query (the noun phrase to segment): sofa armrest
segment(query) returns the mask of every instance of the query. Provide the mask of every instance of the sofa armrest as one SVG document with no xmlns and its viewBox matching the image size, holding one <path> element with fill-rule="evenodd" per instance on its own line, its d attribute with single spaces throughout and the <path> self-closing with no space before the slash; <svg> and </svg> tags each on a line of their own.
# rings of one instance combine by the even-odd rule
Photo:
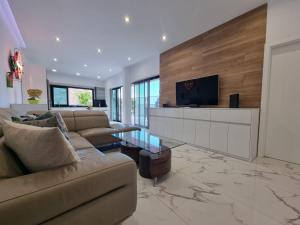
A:
<svg viewBox="0 0 300 225">
<path fill-rule="evenodd" d="M 78 151 L 82 161 L 76 164 L 67 166 L 52 170 L 45 171 L 15 178 L 0 181 L 0 224 L 15 225 L 39 224 L 87 202 L 109 194 L 113 194 L 114 191 L 129 186 L 134 189 L 134 193 L 136 193 L 136 165 L 132 160 L 123 154 L 117 153 L 105 155 L 92 148 L 93 149 L 82 150 Z M 132 201 L 136 201 L 136 196 L 132 196 Z"/>
</svg>

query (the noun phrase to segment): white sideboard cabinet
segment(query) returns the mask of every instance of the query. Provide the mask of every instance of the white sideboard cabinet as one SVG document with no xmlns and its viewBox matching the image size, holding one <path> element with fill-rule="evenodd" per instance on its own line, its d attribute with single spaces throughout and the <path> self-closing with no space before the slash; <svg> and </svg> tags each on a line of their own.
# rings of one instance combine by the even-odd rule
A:
<svg viewBox="0 0 300 225">
<path fill-rule="evenodd" d="M 157 108 L 150 110 L 150 132 L 159 136 L 171 138 L 182 141 L 188 144 L 204 148 L 208 150 L 214 151 L 245 160 L 252 161 L 257 155 L 258 130 L 259 124 L 259 109 L 255 108 L 240 108 L 238 109 L 222 108 Z"/>
</svg>

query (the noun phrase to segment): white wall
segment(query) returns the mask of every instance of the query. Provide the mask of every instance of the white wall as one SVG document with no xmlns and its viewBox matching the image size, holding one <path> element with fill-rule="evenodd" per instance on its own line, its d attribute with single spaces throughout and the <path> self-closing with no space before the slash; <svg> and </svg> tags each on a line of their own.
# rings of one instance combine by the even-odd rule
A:
<svg viewBox="0 0 300 225">
<path fill-rule="evenodd" d="M 105 93 L 106 98 L 106 102 L 108 107 L 108 114 L 110 118 L 110 102 L 111 104 L 110 99 L 111 101 L 110 90 L 113 88 L 123 86 L 124 88 L 125 83 L 125 72 L 123 71 L 115 75 L 106 81 L 105 86 L 106 95 Z M 126 108 L 128 107 L 124 101 L 123 100 L 122 111 L 122 122 L 125 122 L 125 106 Z M 124 93 L 124 89 L 123 90 L 123 95 L 124 95 L 128 93 Z"/>
<path fill-rule="evenodd" d="M 22 101 L 21 85 L 20 81 L 14 81 L 14 88 L 7 88 L 6 83 L 6 72 L 10 71 L 8 63 L 8 60 L 9 52 L 14 50 L 14 48 L 18 47 L 18 44 L 14 37 L 12 32 L 10 29 L 9 25 L 11 25 L 6 22 L 7 18 L 3 18 L 7 15 L 3 15 L 2 8 L 0 11 L 0 107 L 9 107 L 10 104 L 15 103 L 21 103 Z M 2 3 L 1 2 L 0 7 L 2 7 Z"/>
<path fill-rule="evenodd" d="M 271 116 L 270 111 L 274 110 L 274 102 L 271 104 L 270 100 L 271 96 L 277 96 L 277 103 L 285 101 L 286 100 L 280 101 L 280 99 L 286 99 L 286 96 L 293 96 L 297 99 L 297 86 L 291 85 L 287 88 L 288 92 L 283 92 L 282 91 L 287 82 L 296 82 L 299 75 L 299 71 L 295 73 L 291 72 L 294 66 L 289 64 L 292 63 L 285 60 L 298 50 L 297 41 L 300 41 L 300 28 L 299 24 L 300 20 L 300 0 L 268 0 L 267 32 L 265 50 L 264 68 L 262 92 L 261 114 L 259 144 L 259 155 L 262 156 L 266 155 L 267 144 L 272 147 L 270 136 L 274 135 L 269 133 L 278 132 L 281 130 L 275 129 L 271 131 L 267 131 L 270 124 L 276 124 L 281 121 L 286 121 L 287 118 L 292 118 L 294 117 L 284 112 L 289 112 L 298 111 L 296 108 L 297 104 L 290 104 L 290 110 L 284 110 L 276 116 L 276 121 L 273 120 L 274 116 Z M 283 129 L 292 130 L 288 127 L 281 127 Z M 289 138 L 297 138 L 298 134 L 294 133 L 296 136 Z M 293 144 L 291 142 L 287 142 L 283 140 L 281 142 Z M 279 92 L 283 93 L 281 97 L 278 96 Z M 299 123 L 299 117 L 294 123 Z M 286 72 L 282 72 L 284 67 Z M 281 76 L 286 76 L 283 80 Z M 274 89 L 276 86 L 281 88 Z M 283 152 L 283 154 L 288 154 L 287 152 Z M 281 58 L 281 62 L 277 60 Z M 289 123 L 281 123 L 283 125 Z M 276 60 L 276 65 L 273 64 Z M 286 65 L 289 65 L 288 70 Z M 297 59 L 298 63 L 300 59 Z M 287 145 L 286 148 L 290 148 Z M 289 157 L 285 157 L 286 160 Z"/>
<path fill-rule="evenodd" d="M 293 39 L 297 39 L 300 38 L 300 28 L 299 24 L 300 20 L 300 0 L 268 0 L 268 8 L 267 29 L 266 44 L 271 45 Z"/>
<path fill-rule="evenodd" d="M 109 107 L 109 115 L 110 113 L 110 90 L 115 87 L 123 86 L 123 93 L 122 118 L 122 122 L 127 123 L 131 123 L 131 84 L 136 81 L 141 80 L 155 76 L 160 74 L 160 60 L 159 53 L 131 66 L 126 67 L 122 72 L 112 77 L 106 81 L 106 100 Z"/>
<path fill-rule="evenodd" d="M 40 104 L 47 104 L 47 92 L 46 73 L 46 69 L 45 67 L 40 65 L 30 64 L 27 63 L 25 67 L 24 68 L 24 74 L 22 83 L 23 91 L 23 104 L 27 104 L 28 95 L 27 92 L 28 89 L 39 89 L 43 91 L 43 92 L 40 98 Z"/>
<path fill-rule="evenodd" d="M 47 79 L 49 80 L 50 84 L 57 84 L 75 86 L 91 88 L 98 87 L 103 87 L 105 86 L 105 82 L 102 81 L 97 79 L 91 79 L 86 77 L 78 76 L 80 77 L 68 75 L 60 73 L 47 72 Z"/>
</svg>

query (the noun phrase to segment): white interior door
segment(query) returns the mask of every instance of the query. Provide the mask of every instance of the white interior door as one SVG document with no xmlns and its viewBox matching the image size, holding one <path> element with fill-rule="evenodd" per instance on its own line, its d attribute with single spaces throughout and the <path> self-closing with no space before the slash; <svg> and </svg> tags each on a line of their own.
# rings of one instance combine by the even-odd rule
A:
<svg viewBox="0 0 300 225">
<path fill-rule="evenodd" d="M 294 43 L 287 46 L 279 47 L 272 50 L 269 97 L 268 105 L 267 122 L 266 145 L 265 154 L 270 157 L 282 160 L 296 163 L 300 163 L 300 42 Z"/>
</svg>

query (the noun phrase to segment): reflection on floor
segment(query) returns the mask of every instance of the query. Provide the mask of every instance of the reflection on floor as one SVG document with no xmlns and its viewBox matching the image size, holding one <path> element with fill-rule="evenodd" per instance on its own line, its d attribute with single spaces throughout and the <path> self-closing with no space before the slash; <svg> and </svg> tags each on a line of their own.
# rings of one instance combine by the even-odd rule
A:
<svg viewBox="0 0 300 225">
<path fill-rule="evenodd" d="M 282 225 L 287 224 L 296 225 L 300 225 L 300 165 L 296 165 L 267 158 L 259 159 L 252 163 L 245 162 L 195 148 L 187 145 L 183 145 L 172 150 L 172 173 L 165 179 L 160 181 L 156 187 L 153 187 L 151 180 L 143 179 L 138 174 L 138 203 L 137 210 L 131 218 L 122 223 L 122 225 L 232 225 Z"/>
</svg>

